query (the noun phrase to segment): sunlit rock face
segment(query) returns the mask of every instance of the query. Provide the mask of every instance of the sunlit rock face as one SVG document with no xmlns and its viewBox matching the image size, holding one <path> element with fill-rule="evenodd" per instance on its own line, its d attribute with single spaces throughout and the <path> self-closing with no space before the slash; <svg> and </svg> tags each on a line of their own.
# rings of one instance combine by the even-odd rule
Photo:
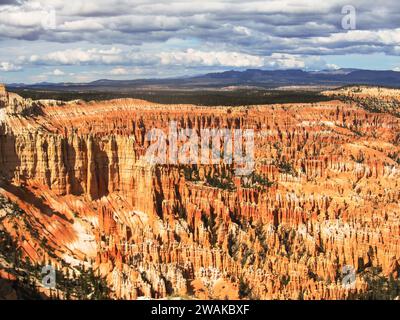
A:
<svg viewBox="0 0 400 320">
<path fill-rule="evenodd" d="M 2 109 L 6 107 L 7 103 L 7 93 L 4 85 L 0 84 L 0 109 Z"/>
<path fill-rule="evenodd" d="M 160 105 L 140 100 L 126 99 L 90 103 L 25 100 L 0 88 L 0 101 L 4 101 L 4 118 L 0 125 L 0 192 L 5 200 L 0 211 L 1 227 L 22 249 L 22 256 L 40 264 L 48 263 L 71 270 L 80 265 L 90 266 L 105 278 L 114 298 L 135 299 L 141 297 L 162 298 L 173 296 L 213 299 L 332 299 L 396 297 L 385 285 L 373 288 L 376 279 L 398 279 L 400 268 L 400 120 L 392 113 L 366 111 L 354 102 L 334 100 L 322 103 L 236 107 L 203 107 L 187 105 Z M 176 121 L 179 127 L 199 131 L 212 128 L 251 129 L 255 132 L 255 169 L 251 180 L 235 176 L 232 164 L 160 165 L 150 164 L 144 156 L 151 142 L 146 141 L 146 133 L 154 127 L 168 133 L 170 121 Z M 355 272 L 355 278 L 350 287 L 343 285 L 343 266 Z M 21 211 L 17 215 L 7 203 L 15 203 Z"/>
</svg>

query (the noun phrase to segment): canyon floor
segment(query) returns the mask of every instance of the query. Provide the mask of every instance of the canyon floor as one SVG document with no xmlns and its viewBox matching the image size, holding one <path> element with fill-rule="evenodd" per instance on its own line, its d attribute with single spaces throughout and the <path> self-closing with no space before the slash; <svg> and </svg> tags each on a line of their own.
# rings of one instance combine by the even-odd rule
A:
<svg viewBox="0 0 400 320">
<path fill-rule="evenodd" d="M 400 101 L 400 90 L 377 88 L 353 87 L 323 92 L 329 101 L 230 107 L 183 105 L 166 105 L 131 99 L 118 99 L 98 102 L 41 100 L 25 99 L 0 87 L 0 299 L 159 299 L 170 298 L 193 299 L 400 299 Z M 173 120 L 181 127 L 199 131 L 211 128 L 250 129 L 255 131 L 255 169 L 249 178 L 235 176 L 235 164 L 151 164 L 143 159 L 150 143 L 145 139 L 147 131 L 156 128 L 168 132 L 168 124 Z M 42 285 L 42 268 L 47 265 L 56 269 L 56 288 L 50 289 Z"/>
</svg>

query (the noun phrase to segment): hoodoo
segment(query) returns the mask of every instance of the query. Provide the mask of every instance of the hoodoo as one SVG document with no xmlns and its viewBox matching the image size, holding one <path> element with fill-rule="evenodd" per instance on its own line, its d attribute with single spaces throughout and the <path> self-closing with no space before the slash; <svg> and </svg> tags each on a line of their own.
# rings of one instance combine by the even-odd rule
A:
<svg viewBox="0 0 400 320">
<path fill-rule="evenodd" d="M 344 103 L 338 100 L 309 104 L 272 105 L 230 108 L 186 105 L 162 105 L 140 100 L 124 99 L 87 103 L 81 102 L 29 101 L 15 95 L 13 108 L 0 128 L 0 243 L 7 244 L 0 247 L 0 276 L 11 282 L 19 275 L 8 275 L 16 255 L 24 262 L 17 268 L 33 274 L 34 266 L 55 265 L 64 275 L 79 274 L 84 277 L 83 269 L 93 271 L 110 290 L 110 297 L 130 299 L 174 296 L 223 299 L 227 298 L 296 299 L 394 298 L 390 282 L 382 283 L 380 279 L 397 279 L 400 272 L 400 218 L 398 213 L 400 198 L 400 119 L 392 112 L 374 112 L 356 101 Z M 234 164 L 219 163 L 207 164 L 152 164 L 143 157 L 150 143 L 145 136 L 154 127 L 168 134 L 168 120 L 175 120 L 179 127 L 196 130 L 218 128 L 254 130 L 255 165 L 250 177 L 235 176 Z M 70 292 L 60 286 L 60 295 L 80 296 L 82 292 Z M 346 287 L 342 281 L 354 273 L 355 280 Z M 371 290 L 378 285 L 382 286 L 382 290 Z M 185 142 L 178 140 L 178 148 Z"/>
<path fill-rule="evenodd" d="M 0 108 L 4 108 L 6 105 L 7 98 L 7 94 L 6 89 L 4 84 L 0 84 Z"/>
</svg>

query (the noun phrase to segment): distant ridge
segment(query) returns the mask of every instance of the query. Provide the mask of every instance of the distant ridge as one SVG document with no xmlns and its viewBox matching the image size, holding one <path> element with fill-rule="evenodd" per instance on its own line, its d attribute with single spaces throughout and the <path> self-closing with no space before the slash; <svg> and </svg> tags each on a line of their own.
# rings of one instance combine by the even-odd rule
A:
<svg viewBox="0 0 400 320">
<path fill-rule="evenodd" d="M 221 88 L 229 86 L 252 86 L 264 88 L 271 88 L 290 85 L 314 85 L 327 86 L 358 85 L 372 85 L 379 86 L 400 87 L 400 72 L 385 70 L 380 71 L 343 68 L 344 69 L 313 71 L 307 71 L 295 69 L 283 70 L 272 70 L 250 69 L 243 71 L 237 71 L 233 70 L 206 74 L 197 76 L 182 78 L 154 79 L 120 80 L 116 80 L 102 79 L 86 83 L 50 83 L 46 82 L 29 85 L 23 84 L 8 84 L 7 87 L 12 88 L 43 89 L 64 90 L 114 90 L 117 88 L 121 90 L 155 88 L 159 89 L 166 88 L 172 89 Z"/>
</svg>

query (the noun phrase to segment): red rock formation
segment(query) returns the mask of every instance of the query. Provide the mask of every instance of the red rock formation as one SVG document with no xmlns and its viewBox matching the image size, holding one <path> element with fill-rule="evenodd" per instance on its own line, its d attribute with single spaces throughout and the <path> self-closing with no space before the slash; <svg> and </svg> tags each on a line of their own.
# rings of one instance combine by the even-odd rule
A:
<svg viewBox="0 0 400 320">
<path fill-rule="evenodd" d="M 26 212 L 27 222 L 19 221 L 15 232 L 11 225 L 16 221 L 7 215 L 2 221 L 3 226 L 22 246 L 27 257 L 40 263 L 52 258 L 48 250 L 69 264 L 90 263 L 104 275 L 118 298 L 135 299 L 141 296 L 161 298 L 171 295 L 192 296 L 203 298 L 318 299 L 340 299 L 371 296 L 369 282 L 362 277 L 372 268 L 386 277 L 399 275 L 400 251 L 400 227 L 399 206 L 400 194 L 399 139 L 400 119 L 389 114 L 369 112 L 356 106 L 334 101 L 321 103 L 245 107 L 226 109 L 185 105 L 165 106 L 132 99 L 85 103 L 30 102 L 15 98 L 12 107 L 7 106 L 7 116 L 0 129 L 0 174 L 3 179 L 1 193 L 16 203 Z M 256 181 L 249 181 L 233 176 L 233 165 L 151 165 L 142 158 L 150 142 L 145 142 L 145 133 L 156 127 L 167 133 L 169 120 L 175 120 L 179 127 L 200 130 L 206 128 L 249 128 L 255 130 Z M 343 287 L 341 269 L 348 264 L 357 271 L 357 280 L 353 289 Z M 209 178 L 222 179 L 233 182 L 234 188 L 222 188 L 211 183 Z M 38 239 L 32 236 L 28 228 L 39 231 Z M 48 247 L 40 247 L 41 238 L 47 239 Z"/>
</svg>

